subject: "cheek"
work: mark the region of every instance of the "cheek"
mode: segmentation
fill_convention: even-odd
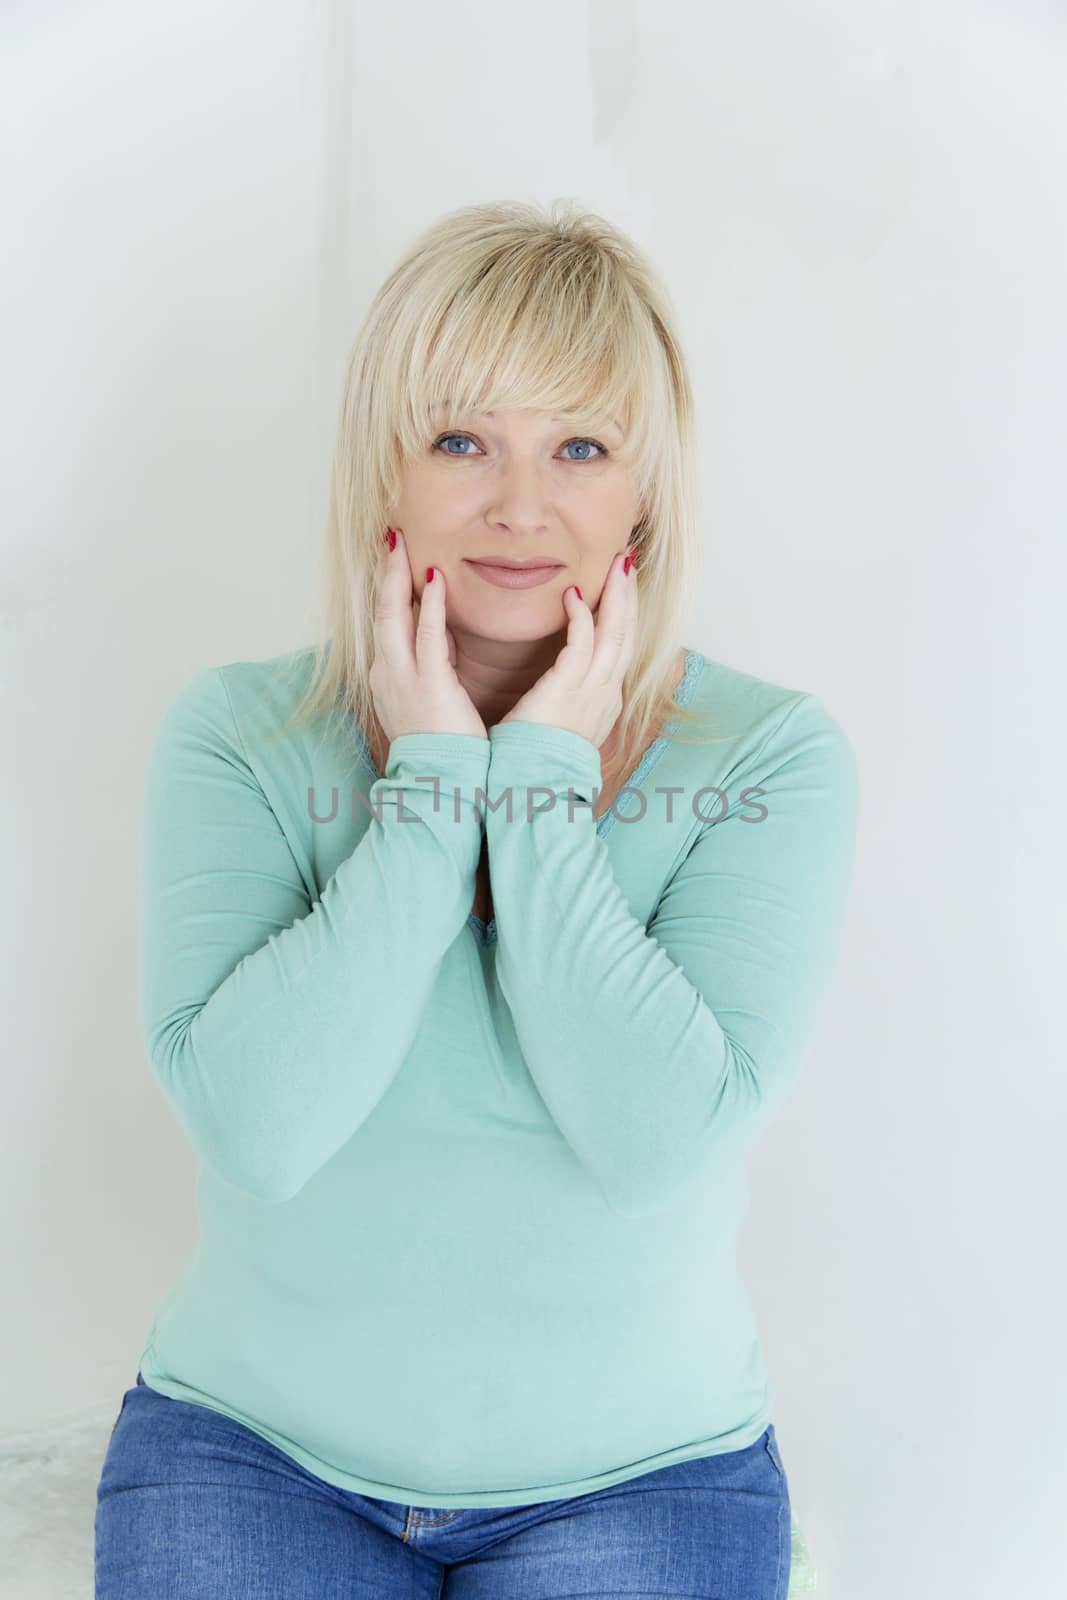
[[[615,554],[626,547],[633,526],[625,509],[614,505],[609,508],[600,508],[592,515],[583,514],[577,531],[582,567],[591,574],[598,572],[605,576]]]
[[[413,527],[428,534],[447,532],[456,524],[460,524],[476,510],[484,493],[484,487],[481,495],[473,476],[446,469],[438,472],[428,471],[413,485],[407,499],[408,511]]]
[[[578,510],[583,525],[592,540],[602,545],[611,545],[612,540],[627,535],[638,520],[639,507],[636,499],[626,483],[613,480],[591,485]]]

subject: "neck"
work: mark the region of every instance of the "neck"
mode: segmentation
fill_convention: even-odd
[[[456,647],[456,675],[488,728],[502,719],[555,662],[566,641],[566,629],[552,636],[525,641],[493,641],[453,630]]]

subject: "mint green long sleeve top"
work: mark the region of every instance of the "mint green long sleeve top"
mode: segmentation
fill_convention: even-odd
[[[522,721],[493,725],[487,737],[410,733],[393,739],[381,774],[356,721],[345,715],[284,729],[314,665],[311,649],[259,662],[235,662],[198,672],[165,709],[150,753],[145,788],[140,946],[142,1026],[152,1071],[197,1156],[197,1243],[156,1309],[138,1364],[151,1389],[235,1418],[329,1484],[396,1502],[445,1508],[524,1504],[583,1494],[687,1459],[744,1448],[772,1421],[775,1395],[734,1251],[748,1199],[744,1155],[792,1086],[814,1040],[843,933],[858,811],[857,763],[849,738],[817,696],[760,680],[689,649],[675,701],[706,713],[702,743],[657,737],[608,812],[593,814],[602,780],[598,748],[574,731]],[[487,924],[470,912],[484,832],[495,913]]]

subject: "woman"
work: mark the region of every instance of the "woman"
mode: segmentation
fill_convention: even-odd
[[[146,781],[142,927],[143,1024],[153,1071],[198,1155],[199,1243],[155,1314],[110,1441],[97,1493],[97,1596],[423,1596],[678,1595],[782,1600],[790,1569],[790,1500],[753,1313],[733,1257],[746,1200],[743,1155],[789,1091],[812,1039],[839,945],[857,821],[856,763],[848,737],[814,695],[760,680],[676,643],[697,557],[691,391],[664,290],[632,244],[600,218],[490,204],[457,211],[426,231],[381,287],[355,344],[341,407],[329,528],[325,646],[199,672],[162,717]]]

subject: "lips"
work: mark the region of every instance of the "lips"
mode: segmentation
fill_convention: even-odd
[[[471,565],[487,565],[506,568],[512,570],[529,570],[558,567],[563,564],[550,558],[531,558],[524,560],[503,557],[499,558],[469,558]]]
[[[517,589],[533,587],[550,581],[554,575],[566,569],[562,564],[502,565],[477,561],[467,561],[467,565],[485,581],[498,587]]]

